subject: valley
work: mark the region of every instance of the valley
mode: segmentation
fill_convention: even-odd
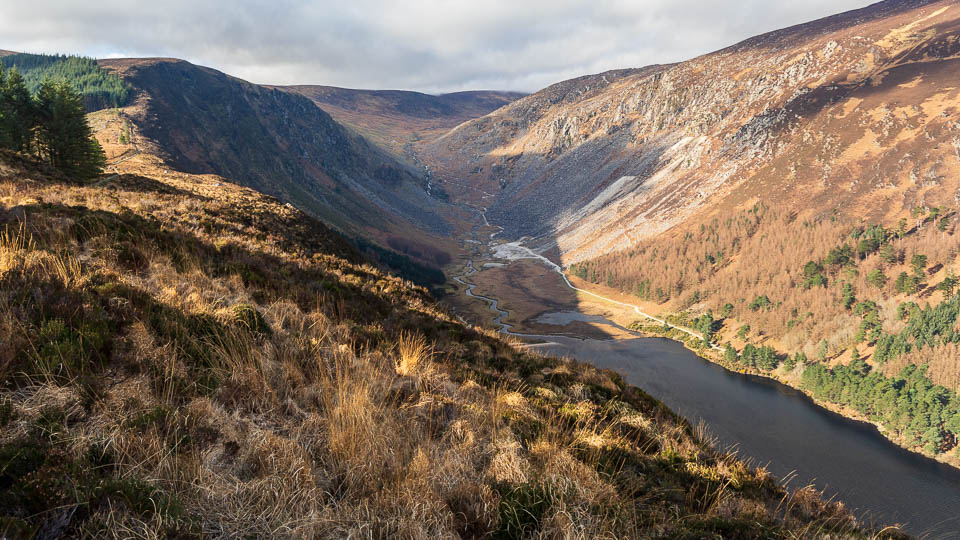
[[[483,221],[503,228],[497,239],[518,241],[588,290],[641,308],[617,309],[582,292],[557,292],[556,277],[530,266],[484,269],[472,278],[478,293],[497,299],[512,327],[544,333],[539,316],[560,309],[610,317],[621,326],[695,342],[705,334],[710,345],[700,352],[732,369],[772,377],[802,389],[828,408],[873,423],[899,445],[947,463],[960,464],[960,364],[957,360],[958,325],[953,301],[960,262],[955,231],[958,165],[952,117],[960,113],[958,89],[945,77],[954,72],[957,13],[951,2],[882,2],[863,9],[771,33],[680,64],[598,74],[559,83],[457,127],[422,147],[422,157],[456,201],[484,208]],[[611,327],[582,320],[575,323],[595,337]],[[695,338],[640,315],[641,311],[693,332]],[[896,102],[902,104],[893,118],[886,111]],[[502,261],[488,253],[481,263]]]
[[[607,71],[559,82],[532,93],[485,90],[443,93],[253,83],[175,58],[85,58],[0,52],[0,439],[0,536],[100,536],[117,529],[135,536],[494,537],[960,538],[960,84],[960,7],[948,0],[889,0],[759,36],[687,61]],[[52,94],[73,109],[79,135],[57,137]],[[58,146],[84,149],[73,164],[59,157]]]
[[[901,523],[905,531],[931,538],[954,538],[960,526],[955,510],[960,494],[960,470],[897,447],[861,415],[816,402],[800,389],[799,379],[755,371],[748,375],[741,366],[723,365],[722,348],[704,349],[701,335],[674,324],[672,329],[694,339],[666,339],[654,337],[668,330],[670,323],[644,313],[641,317],[662,327],[652,331],[652,325],[636,325],[641,307],[627,303],[631,299],[615,291],[605,292],[618,300],[592,292],[590,283],[574,284],[550,262],[514,244],[503,244],[493,240],[488,244],[470,242],[473,258],[467,259],[466,272],[453,280],[468,287],[455,289],[460,296],[447,301],[475,321],[485,321],[506,334],[523,340],[530,349],[561,355],[613,370],[639,385],[707,432],[717,446],[733,448],[741,456],[764,467],[793,488],[812,485],[841,500],[865,522]],[[885,474],[873,474],[879,467]]]
[[[684,64],[597,75],[560,83],[463,125],[421,147],[421,157],[455,201],[483,209],[480,235],[460,233],[463,256],[446,270],[459,281],[444,300],[471,321],[525,336],[537,346],[601,365],[617,365],[626,375],[642,367],[610,359],[637,353],[610,353],[617,343],[644,343],[635,336],[668,336],[750,382],[758,375],[794,388],[825,409],[862,423],[874,446],[903,467],[905,477],[924,476],[911,467],[935,471],[929,478],[946,489],[937,496],[960,502],[960,487],[952,470],[899,450],[895,445],[955,467],[960,463],[960,363],[956,347],[958,315],[952,307],[960,257],[955,232],[958,154],[950,130],[960,97],[945,73],[951,73],[958,12],[950,2],[883,2],[869,8],[764,36]],[[738,57],[763,58],[756,51],[776,40],[779,58],[809,58],[787,83],[800,85],[789,98],[740,77],[785,78],[779,66],[761,76],[763,62],[722,81],[752,93],[751,99],[691,128],[680,119],[707,113],[677,86],[664,85],[671,75],[733,72]],[[834,476],[810,473],[864,507],[896,512],[896,504],[870,497],[853,475],[840,487]],[[832,51],[847,51],[842,63],[872,56],[873,65],[846,70]],[[683,412],[685,397],[660,385],[661,398]],[[745,416],[741,411],[709,421],[723,431]],[[925,513],[932,500],[910,510],[925,526],[941,520]],[[798,459],[813,471],[832,461],[836,448],[811,463]],[[902,104],[894,124],[884,112],[890,104]],[[763,461],[785,453],[757,450]],[[938,533],[949,538],[958,525],[946,525]],[[882,137],[870,136],[878,121],[885,126]],[[746,444],[752,432],[724,442]],[[838,432],[812,437],[837,442]],[[878,43],[869,54],[857,52],[867,43]],[[866,181],[881,170],[890,180]],[[734,132],[710,131],[727,123]],[[750,109],[752,103],[763,104],[762,114]],[[799,166],[813,151],[813,163]]]

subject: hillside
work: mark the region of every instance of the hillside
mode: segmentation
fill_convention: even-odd
[[[461,123],[487,114],[524,96],[520,93],[489,91],[468,91],[437,95],[431,95],[418,92],[389,90],[358,90],[316,85],[297,85],[276,88],[308,97],[339,122],[352,128],[369,140],[401,158],[417,164],[412,146],[422,140],[430,140]]]
[[[289,202],[351,234],[366,237],[382,237],[390,233],[424,231],[440,235],[448,230],[443,202],[427,192],[427,181],[422,172],[399,162],[358,135],[351,133],[310,101],[298,95],[254,85],[219,72],[175,59],[100,60],[100,65],[116,73],[139,92],[135,104],[123,112],[145,138],[146,152],[161,156],[171,167],[185,172],[228,176],[234,181]]]
[[[349,244],[316,220],[273,199],[214,176],[182,173],[116,174],[84,186],[13,154],[0,154],[0,338],[7,346],[0,351],[0,529],[4,536],[60,537],[66,535],[340,537],[352,534],[422,538],[442,536],[518,536],[802,537],[832,532],[852,537],[864,536],[839,503],[825,503],[808,489],[787,495],[773,478],[709,447],[688,424],[612,373],[523,351],[491,333],[461,324],[421,290],[366,265]]]
[[[486,219],[505,229],[498,238],[517,239],[567,267],[577,282],[628,293],[671,321],[696,330],[728,350],[717,359],[733,369],[777,377],[845,414],[877,423],[887,436],[907,448],[956,464],[960,462],[960,371],[956,275],[960,270],[955,227],[960,189],[960,92],[954,82],[960,72],[960,7],[949,1],[886,1],[858,10],[763,35],[686,62],[590,76],[560,83],[455,129],[425,147],[423,156],[455,200],[487,206]],[[654,333],[662,331],[638,320],[637,326]]]
[[[953,203],[956,173],[955,124],[949,115],[956,97],[951,89],[955,71],[957,9],[952,2],[910,2],[897,0],[753,38],[729,48],[682,63],[592,76],[557,84],[456,129],[428,146],[422,158],[444,179],[470,178],[470,185],[498,194],[487,213],[490,220],[506,228],[508,237],[537,236],[542,248],[556,247],[568,263],[627,247],[698,215],[750,205],[753,198],[772,199],[804,209],[834,207],[872,219],[894,220],[914,206]]]

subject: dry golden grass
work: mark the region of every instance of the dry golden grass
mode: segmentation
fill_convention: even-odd
[[[428,343],[425,337],[421,335],[414,335],[407,333],[401,333],[398,339],[397,346],[397,354],[398,356],[396,370],[399,375],[404,376],[412,375],[418,371],[425,368],[433,355],[432,347]]]

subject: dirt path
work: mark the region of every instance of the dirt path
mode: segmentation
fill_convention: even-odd
[[[688,328],[677,325],[642,311],[639,306],[609,298],[573,285],[563,271],[562,267],[556,264],[545,257],[522,245],[521,241],[517,241],[495,245],[487,245],[493,252],[494,257],[509,260],[527,259],[539,262],[559,275],[567,287],[575,291],[588,295],[601,301],[629,308],[637,315],[644,318],[680,331],[700,340],[705,336]],[[509,315],[508,311],[500,309],[500,299],[474,294],[473,289],[477,286],[464,280],[478,271],[470,258],[467,264],[469,271],[452,279],[467,287],[465,294],[472,298],[478,298],[488,303],[488,307],[496,314],[493,322],[500,327],[500,331],[509,335],[521,337],[545,337],[518,333],[512,331],[513,326],[502,321]],[[475,209],[480,215],[485,226],[491,227],[484,210]],[[711,343],[710,348],[714,350],[723,351],[721,347]],[[499,230],[489,235],[491,244],[493,239],[500,232]],[[476,242],[476,231],[473,236]]]
[[[608,303],[631,308],[639,316],[680,331],[698,339],[704,339],[703,335],[692,330],[672,323],[644,312],[636,305],[612,299],[575,286],[569,281],[562,268],[545,257],[524,246],[519,241],[499,245],[494,247],[495,257],[509,259],[532,259],[540,262],[558,274],[569,288]],[[720,347],[712,343],[710,347],[715,350],[724,350]]]

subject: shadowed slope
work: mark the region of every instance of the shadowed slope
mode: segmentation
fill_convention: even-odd
[[[131,118],[171,166],[190,173],[216,173],[292,203],[348,232],[395,231],[415,226],[438,233],[446,231],[442,202],[428,196],[424,175],[401,163],[341,126],[310,101],[296,95],[247,83],[219,72],[182,61],[166,59],[101,60],[102,66],[112,69],[142,92],[140,106],[131,112]]]

